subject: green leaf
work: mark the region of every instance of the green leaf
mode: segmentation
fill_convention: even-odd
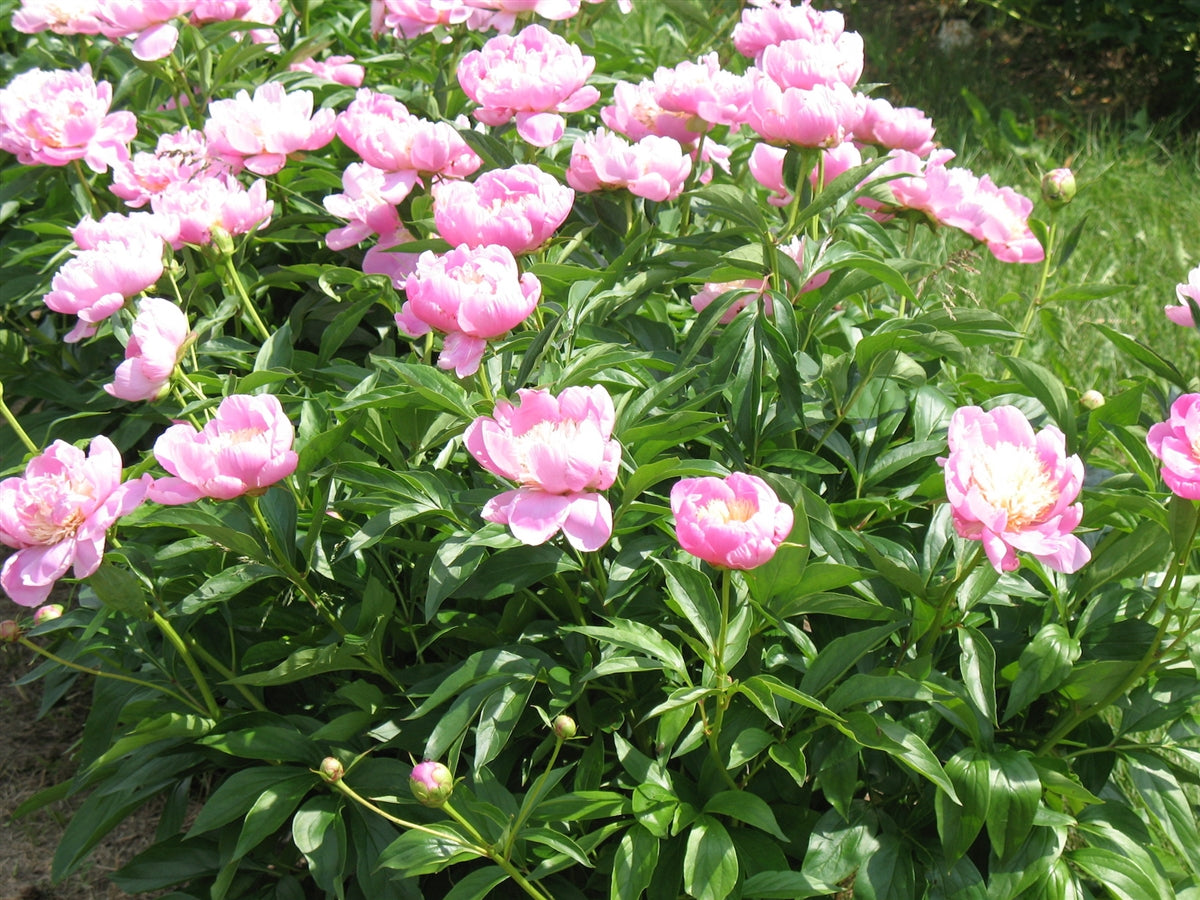
[[[987,757],[971,746],[961,750],[945,763],[946,774],[954,785],[960,802],[956,803],[941,790],[935,796],[935,809],[943,852],[948,863],[954,863],[967,852],[984,826],[988,809],[990,789],[990,768]]]
[[[1003,861],[1018,849],[1029,836],[1041,797],[1041,783],[1036,770],[1026,755],[1013,749],[999,748],[987,756],[989,768],[989,787],[986,823],[988,835],[994,852]]]
[[[376,863],[377,867],[400,870],[406,878],[438,872],[454,864],[478,857],[476,853],[466,849],[472,843],[458,825],[449,823],[436,823],[423,826],[424,830],[408,830],[385,848]]]
[[[692,192],[692,203],[699,214],[716,216],[739,225],[746,226],[761,234],[766,232],[766,223],[762,213],[761,205],[753,198],[738,188],[730,185],[712,183]]]
[[[341,799],[331,794],[324,794],[310,798],[296,812],[292,821],[292,838],[298,850],[304,854],[309,872],[318,886],[328,894],[339,893],[348,850],[345,825],[342,815]]]
[[[144,620],[149,620],[152,616],[151,595],[139,578],[130,571],[115,566],[107,562],[103,562],[88,579],[88,583],[95,592],[97,597],[110,609]]]
[[[89,771],[94,771],[116,760],[137,748],[156,741],[174,738],[194,738],[207,734],[215,724],[213,720],[192,714],[167,713],[161,716],[139,722],[133,730],[113,744],[105,753],[93,760],[89,766]]]
[[[828,708],[839,713],[851,705],[868,704],[874,701],[918,701],[927,703],[952,696],[949,692],[928,683],[916,681],[902,674],[890,675],[880,675],[857,673],[844,680],[826,701]]]
[[[716,814],[725,815],[766,832],[786,843],[788,839],[781,830],[768,803],[760,797],[746,791],[727,790],[714,795],[705,802],[702,812],[706,814]]]
[[[932,880],[929,900],[993,900],[978,870],[968,857],[964,856],[947,870],[936,873]]]
[[[240,858],[281,827],[298,807],[302,799],[315,784],[315,778],[308,772],[273,784],[262,791],[247,813],[233,853],[233,859]]]
[[[350,644],[339,643],[316,647],[307,647],[293,652],[285,660],[266,672],[250,673],[228,680],[233,683],[255,686],[270,686],[290,683],[330,672],[351,670],[374,671],[373,667],[358,657],[361,649]]]
[[[697,569],[687,565],[669,560],[654,559],[663,570],[666,578],[669,595],[669,602],[673,602],[678,611],[692,626],[706,646],[716,653],[722,651],[716,645],[721,625],[721,607],[710,579]]]
[[[564,834],[547,827],[527,827],[518,834],[521,839],[546,846],[584,866],[589,868],[593,866],[586,853],[576,842]]]
[[[1164,888],[1169,888],[1161,877],[1154,876],[1142,869],[1134,859],[1106,849],[1090,847],[1084,847],[1066,853],[1066,858],[1092,878],[1098,881],[1118,900],[1145,900],[1169,897],[1173,892],[1164,894]]]
[[[489,866],[473,871],[464,876],[443,896],[442,900],[482,900],[496,887],[505,881],[509,876],[505,871],[497,866]]]
[[[978,711],[991,726],[997,724],[997,712],[995,686],[995,651],[982,633],[973,628],[963,627],[956,630],[960,647],[960,668],[967,693]]]
[[[739,869],[738,860],[732,840],[723,825],[712,816],[702,814],[692,825],[688,833],[684,867],[684,889],[697,900],[728,900],[738,880]]]
[[[1004,722],[1028,706],[1034,699],[1058,687],[1067,679],[1075,662],[1081,654],[1080,642],[1072,637],[1063,624],[1051,623],[1042,627],[1027,646],[1022,651],[1018,661],[1018,670],[1010,692],[1003,719]]]
[[[291,766],[268,766],[243,769],[232,774],[216,788],[200,811],[186,836],[190,838],[218,828],[244,816],[262,793],[273,785],[306,775],[310,783],[316,783],[316,776],[304,769]]]
[[[130,860],[108,877],[121,891],[132,894],[156,891],[194,879],[210,877],[216,873],[220,866],[220,857],[217,849],[214,845],[197,842],[187,843],[182,835],[175,835],[169,839],[156,843]],[[172,894],[164,898],[178,897],[182,900],[190,895]]]
[[[916,886],[916,877],[910,845],[891,832],[878,835],[879,848],[871,854],[857,872],[854,883],[854,897],[858,900],[907,900],[919,896]]]
[[[1181,390],[1188,390],[1189,380],[1170,362],[1146,345],[1105,325],[1092,322],[1092,326],[1096,328],[1119,349],[1144,365],[1154,373]]]
[[[888,753],[895,760],[938,786],[953,800],[957,802],[958,798],[954,787],[936,757],[923,740],[913,732],[901,725],[886,718],[880,713],[857,712],[846,713],[844,725],[838,725],[839,729],[862,745]]]
[[[624,833],[614,856],[609,895],[611,900],[638,900],[649,886],[659,859],[659,840],[642,824],[635,822]]]
[[[822,897],[836,893],[839,889],[837,885],[816,881],[801,872],[777,870],[758,872],[747,878],[743,885],[742,896],[746,900],[807,900],[807,898]]]
[[[233,756],[250,759],[292,761],[315,765],[322,758],[319,748],[309,739],[294,728],[284,726],[251,724],[240,728],[233,727],[231,722],[231,730],[218,734],[210,734],[196,742]]]
[[[1003,356],[1001,360],[1031,394],[1041,402],[1054,422],[1065,435],[1068,448],[1074,448],[1077,417],[1066,390],[1059,378],[1044,366],[1016,357]]]
[[[1125,755],[1136,798],[1143,803],[1169,838],[1177,852],[1188,862],[1193,873],[1200,872],[1200,833],[1192,806],[1175,776],[1163,760],[1150,752],[1130,752]]]
[[[687,667],[679,650],[656,630],[639,622],[618,618],[610,618],[610,627],[596,626],[563,626],[563,630],[584,634],[600,642],[605,642],[626,649],[644,653],[650,657],[662,660],[671,671],[686,676]]]
[[[818,695],[853,667],[860,659],[873,650],[900,627],[902,623],[896,622],[856,631],[833,640],[820,651],[801,681],[799,689],[811,695]]]

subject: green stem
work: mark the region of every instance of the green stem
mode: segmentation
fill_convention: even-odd
[[[270,332],[260,316],[245,287],[230,255],[223,253],[220,256],[222,270],[229,276],[226,283],[232,287],[242,303],[245,314],[252,324],[257,336],[264,341],[269,340]]]
[[[480,846],[473,849],[490,859],[502,868],[528,895],[536,900],[553,900],[549,896],[541,891],[534,885],[503,855],[485,841],[476,829],[451,806],[449,802],[445,802],[441,808],[470,834],[474,839],[478,841]]]
[[[943,596],[940,602],[930,625],[917,641],[917,656],[932,649],[932,645],[938,640],[943,632],[942,623],[951,605],[956,598],[957,590],[984,558],[985,552],[981,542],[973,555],[957,574],[952,582],[945,587]]]
[[[487,856],[485,848],[475,846],[457,839],[443,831],[439,831],[417,823],[402,819],[387,812],[360,795],[348,786],[342,778],[335,781],[326,781],[331,787],[367,809],[398,826],[430,835],[442,840],[455,840],[465,849],[483,856]]]
[[[207,711],[200,704],[168,688],[130,676],[96,669],[76,663],[61,657],[22,636],[17,639],[21,645],[32,651],[57,664],[91,676],[121,681],[160,692],[204,715]]]
[[[562,748],[564,740],[556,734],[556,741],[547,765],[528,795],[523,802],[518,814],[511,825],[502,853],[504,859],[509,860],[519,831],[525,820],[536,806],[546,782]]]
[[[91,189],[90,183],[80,161],[76,159],[72,161],[72,165],[77,175],[84,192],[88,199],[89,207],[88,214],[95,218],[100,207]]]
[[[214,669],[232,685],[247,701],[255,709],[261,711],[267,711],[267,707],[243,685],[236,682],[236,673],[211,654],[189,634],[184,638],[192,652]]]
[[[1052,259],[1052,255],[1056,234],[1056,223],[1052,222],[1049,227],[1046,248],[1038,286],[1034,297],[1028,307],[1020,330],[1020,334],[1011,353],[1014,358],[1019,356],[1033,323],[1034,318],[1040,308],[1048,281]]]
[[[730,789],[737,790],[738,786],[726,767],[719,751],[719,740],[725,714],[729,704],[729,696],[726,689],[725,647],[727,641],[732,573],[729,569],[723,569],[722,575],[721,617],[716,645],[713,649],[713,665],[714,679],[717,688],[716,711],[711,725],[707,730],[708,745],[714,762]]]
[[[0,382],[0,414],[16,434],[18,438],[31,453],[37,454],[40,448],[35,444],[21,426],[3,399],[3,382]]]
[[[156,610],[151,610],[152,620],[180,655],[193,678],[202,696],[209,715],[215,719],[220,719],[221,712],[203,674],[187,646],[171,624]]]

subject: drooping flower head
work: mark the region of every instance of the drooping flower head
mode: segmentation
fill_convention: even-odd
[[[1172,404],[1168,420],[1151,426],[1147,435],[1147,443],[1152,453],[1162,461],[1162,475],[1164,482],[1170,490],[1184,499],[1195,500],[1200,499],[1200,393],[1180,395]]]
[[[326,236],[326,244],[330,249],[341,250],[359,243],[371,234],[388,235],[395,233],[401,224],[397,206],[408,195],[416,180],[416,172],[386,172],[365,163],[351,163],[342,175],[344,193],[326,196],[322,203],[330,213],[348,220],[347,226],[332,229]]]
[[[399,327],[410,336],[417,337],[435,330],[447,335],[437,364],[444,369],[453,368],[461,378],[477,372],[488,339],[500,337],[522,322],[532,313],[541,296],[540,281],[530,273],[520,274],[514,256],[506,247],[491,245],[473,249],[461,244],[454,250],[440,256],[430,251],[421,254],[415,269],[405,283],[406,301],[395,318]]]
[[[197,4],[198,0],[100,0],[100,32],[111,40],[133,37],[132,53],[139,60],[156,60],[165,58],[172,52],[178,40],[179,32],[173,19],[189,15]]]
[[[94,573],[102,561],[107,531],[119,518],[135,509],[145,497],[150,477],[122,483],[122,461],[118,450],[108,438],[99,435],[91,440],[87,454],[70,444],[58,440],[27,464],[24,475],[0,480],[0,542],[18,551],[7,558],[0,573],[0,585],[16,603],[33,608],[45,601],[57,580],[73,566],[75,578],[84,578]]]
[[[670,499],[678,542],[685,551],[717,567],[744,570],[756,567],[770,560],[791,531],[794,517],[791,507],[780,502],[777,495],[762,478],[744,473],[733,473],[723,478],[710,476],[682,479],[673,486]]]
[[[292,448],[295,432],[278,399],[270,394],[232,395],[222,400],[214,415],[199,432],[187,422],[171,426],[154,443],[155,460],[173,477],[156,479],[149,491],[149,499],[165,505],[189,503],[204,497],[226,501],[247,493],[259,494],[295,470],[299,458]]]
[[[592,552],[604,545],[612,534],[612,514],[609,502],[598,491],[606,490],[615,480],[621,456],[620,444],[611,438],[616,414],[611,398],[602,386],[568,388],[556,397],[546,390],[520,389],[516,405],[504,400],[498,401],[493,417],[481,417],[472,422],[465,434],[465,446],[478,462],[494,474],[519,483],[521,487],[501,494],[487,502],[482,513],[484,520],[508,525],[514,536],[526,544],[541,545],[561,530],[575,548]]]
[[[487,125],[502,125],[515,118],[518,135],[538,148],[550,146],[562,136],[566,124],[560,113],[579,112],[599,100],[599,90],[585,83],[595,67],[594,58],[583,55],[579,48],[535,23],[514,36],[498,35],[487,42],[482,49],[467,54],[459,64],[457,72],[459,82],[466,94],[481,107],[473,112],[475,118]]]
[[[15,154],[20,163],[64,166],[81,159],[94,171],[102,173],[115,164],[129,158],[129,144],[137,134],[136,118],[131,111],[109,112],[113,87],[107,82],[96,82],[92,77],[90,65],[75,71],[33,69],[17,75],[0,93],[0,149]]]
[[[921,157],[928,156],[935,146],[933,140],[935,129],[931,120],[919,109],[912,107],[894,107],[885,98],[873,98],[865,103],[861,120],[854,130],[854,138],[862,142],[873,144],[889,149],[907,150]]]
[[[1022,412],[1014,406],[1001,406],[988,411],[973,406],[956,409],[948,430],[949,456],[937,460],[944,467],[946,488],[956,531],[963,538],[981,541],[990,562],[997,571],[1012,571],[1019,567],[1018,551],[1029,553],[1048,567],[1064,573],[1073,573],[1090,560],[1090,552],[1080,539],[1071,534],[1082,518],[1082,505],[1076,502],[1083,480],[1083,464],[1077,455],[1066,456],[1064,434],[1051,425],[1036,433]]]
[[[115,397],[129,401],[152,401],[160,398],[168,389],[181,352],[190,335],[187,317],[175,304],[165,299],[148,297],[138,303],[138,314],[132,327],[123,362],[117,367],[113,382],[103,386],[105,391]]]
[[[489,170],[472,183],[458,181],[442,182],[433,187],[435,225],[440,236],[454,246],[465,244],[472,247],[494,244],[505,246],[516,255],[534,251],[546,242],[567,217],[574,203],[574,191],[532,164],[519,164],[506,169]]]
[[[1188,272],[1187,281],[1177,284],[1175,292],[1180,305],[1163,307],[1165,312],[1170,321],[1184,327],[1195,327],[1195,322],[1189,300],[1200,305],[1200,265]]]

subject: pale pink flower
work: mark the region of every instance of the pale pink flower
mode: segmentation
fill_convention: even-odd
[[[332,141],[336,131],[336,114],[331,108],[313,112],[313,96],[310,91],[299,90],[288,94],[280,83],[273,82],[258,86],[252,98],[245,90],[239,91],[234,99],[218,100],[209,104],[209,118],[205,126],[209,153],[223,159],[238,172],[243,166],[258,175],[273,175],[286,165],[288,154],[319,149]]]
[[[318,78],[346,86],[359,87],[365,78],[365,68],[354,61],[354,57],[349,55],[333,55],[321,61],[310,58],[293,63],[289,67],[289,71],[309,73]]]
[[[950,169],[945,165],[956,155],[950,150],[936,150],[925,160],[908,150],[892,150],[884,163],[873,172],[868,182],[885,181],[886,190],[893,196],[896,206],[920,211],[936,222],[942,222],[941,216],[964,201],[967,194],[975,189],[978,179],[967,169]],[[891,207],[872,198],[862,197],[857,202],[872,209],[884,210]]]
[[[471,16],[471,27],[477,30],[492,28],[501,33],[509,33],[514,28],[518,15],[531,14],[550,20],[559,21],[571,18],[579,12],[581,0],[464,0],[467,6],[480,11],[487,11],[481,16]]]
[[[435,225],[440,236],[452,245],[465,244],[472,247],[493,244],[504,246],[517,255],[535,250],[547,241],[566,218],[574,204],[574,191],[531,164],[519,164],[507,169],[489,170],[472,183],[461,181],[442,182],[433,186]]]
[[[273,201],[267,200],[266,183],[259,178],[248,190],[230,174],[174,183],[150,199],[153,212],[178,224],[178,230],[167,238],[176,251],[186,244],[204,245],[212,242],[212,230],[218,227],[232,235],[242,234],[267,226],[274,209]]]
[[[777,495],[762,478],[744,473],[733,473],[722,479],[714,476],[682,479],[671,488],[670,503],[676,521],[675,530],[680,546],[689,553],[719,568],[747,570],[769,561],[791,532],[794,518],[792,508],[780,502]]]
[[[691,171],[691,160],[674,139],[650,135],[632,145],[604,128],[575,141],[566,175],[567,184],[579,191],[590,192],[609,189],[626,188],[634,195],[657,201],[673,200],[679,196]]]
[[[885,98],[873,98],[864,105],[862,119],[854,131],[854,138],[860,141],[881,146],[888,149],[900,149],[910,151],[921,157],[927,156],[934,148],[933,140],[935,129],[932,122],[921,110],[911,107],[894,108]]]
[[[673,68],[661,67],[655,72],[653,80],[654,99],[663,110],[701,119],[706,123],[735,126],[740,125],[743,119],[750,86],[746,78],[723,69],[715,52],[702,56],[697,62],[683,61]]]
[[[338,136],[368,164],[387,172],[407,171],[450,178],[460,178],[474,173],[482,163],[480,157],[472,151],[452,124],[444,122],[433,122],[411,115],[403,103],[390,96],[361,88],[347,109],[337,116],[336,128]]]
[[[378,242],[364,254],[362,269],[366,274],[382,274],[387,276],[397,290],[403,290],[408,277],[415,271],[419,254],[408,252],[392,252],[391,247],[412,242],[416,239],[402,226],[393,233],[381,236]]]
[[[138,212],[129,214],[109,213],[97,221],[87,216],[70,230],[73,241],[83,250],[95,250],[106,244],[114,242],[128,245],[129,249],[119,252],[134,257],[142,253],[146,244],[157,242],[155,255],[161,256],[162,242],[167,241],[173,231],[171,223],[151,213]]]
[[[776,206],[787,206],[792,202],[793,194],[785,183],[783,170],[787,150],[768,144],[758,143],[754,147],[748,160],[748,167],[754,179],[772,192],[767,202]],[[826,185],[849,169],[862,164],[861,153],[853,143],[845,142],[822,151],[824,168],[814,167],[809,174],[809,181],[816,190],[819,175]]]
[[[199,432],[187,422],[171,426],[155,441],[154,450],[155,459],[172,477],[156,479],[148,491],[148,499],[166,505],[189,503],[204,497],[227,500],[246,494],[258,495],[294,471],[299,458],[292,448],[295,432],[278,399],[270,394],[228,396],[222,400],[214,415]]]
[[[160,398],[167,392],[181,353],[190,335],[187,317],[173,302],[149,296],[138,303],[138,311],[125,352],[125,360],[117,367],[113,382],[103,386],[105,391],[115,397],[129,401],[153,401]]]
[[[844,17],[839,11],[820,11],[812,9],[810,0],[802,0],[801,5],[793,6],[785,2],[757,4],[757,8],[744,8],[740,23],[735,26],[732,37],[735,48],[744,56],[757,59],[766,47],[786,41],[798,39],[811,41],[821,39],[836,40],[844,32]]]
[[[482,49],[470,52],[460,61],[457,71],[459,83],[468,96],[481,106],[472,113],[478,121],[491,126],[503,125],[515,117],[517,133],[529,143],[541,147],[550,146],[562,136],[566,121],[559,113],[579,112],[599,100],[599,90],[585,83],[595,67],[595,58],[582,54],[579,48],[535,23],[514,36],[499,35],[489,40]]]
[[[275,24],[282,14],[282,0],[198,0],[191,18],[192,24],[201,25],[213,22],[240,21],[270,26]],[[271,45],[266,48],[272,52],[279,52],[278,37],[271,28],[259,28],[248,31],[252,43]]]
[[[1167,317],[1176,324],[1186,327],[1195,327],[1195,323],[1191,308],[1188,303],[1188,299],[1200,305],[1200,265],[1190,271],[1186,282],[1181,283],[1176,286],[1176,295],[1180,305],[1163,307]]]
[[[722,297],[734,291],[741,293],[722,314],[719,320],[719,324],[729,324],[737,314],[755,302],[762,301],[764,313],[769,316],[774,313],[774,302],[769,292],[770,283],[764,278],[747,278],[726,282],[706,282],[701,290],[691,297],[692,307],[699,313]],[[805,253],[805,237],[797,236],[786,244],[778,246],[779,251],[792,259],[802,273],[806,270]],[[831,272],[822,272],[807,279],[796,291],[797,295],[809,292],[823,286],[831,276]]]
[[[600,386],[568,388],[556,397],[546,390],[519,390],[517,405],[501,399],[496,405],[493,417],[479,417],[467,429],[463,439],[469,452],[488,471],[522,485],[490,499],[481,513],[485,520],[508,525],[514,536],[525,544],[536,545],[544,543],[561,530],[575,549],[595,552],[608,541],[612,530],[612,511],[607,499],[597,492],[608,489],[615,480],[621,457],[620,444],[611,437],[616,415],[614,405],[606,390]]]
[[[331,214],[348,220],[349,224],[326,233],[326,245],[333,250],[341,250],[359,243],[371,234],[388,235],[395,233],[401,223],[396,206],[406,198],[416,181],[416,172],[386,172],[364,163],[353,163],[348,166],[342,177],[345,193],[326,196],[322,203]]]
[[[856,32],[843,32],[836,40],[825,39],[817,40],[797,39],[767,46],[762,51],[758,67],[782,87],[809,89],[819,84],[831,85],[839,82],[851,87],[857,84],[864,68],[864,46],[862,37]]]
[[[746,123],[765,140],[802,146],[829,148],[842,143],[858,124],[862,115],[860,98],[841,82],[831,85],[819,84],[808,90],[796,88],[782,88],[766,75],[751,70],[749,100],[745,113]]]
[[[1018,569],[1017,551],[1028,553],[1050,568],[1065,573],[1073,573],[1090,560],[1090,551],[1072,532],[1082,518],[1082,506],[1076,502],[1083,480],[1083,465],[1077,455],[1066,456],[1064,434],[1051,425],[1036,433],[1022,412],[1014,406],[1001,406],[988,411],[973,406],[956,409],[948,430],[949,455],[937,461],[944,467],[947,494],[953,513],[954,527],[960,537],[981,542],[989,560],[998,572]]]
[[[411,39],[431,31],[438,26],[450,26],[466,22],[474,12],[463,0],[371,0],[371,26],[373,34],[378,35],[389,30],[396,38]]]
[[[165,134],[160,137],[154,152],[137,152],[130,160],[114,165],[110,190],[130,207],[139,208],[145,205],[153,195],[160,193],[171,184],[230,171],[226,163],[209,157],[204,132],[185,128],[181,132]]]
[[[404,288],[407,298],[395,319],[400,329],[411,337],[419,337],[433,329],[446,335],[438,367],[454,370],[459,377],[472,376],[478,369],[488,340],[500,337],[522,322],[532,313],[541,296],[540,281],[530,273],[520,274],[513,254],[503,246],[485,246],[473,249],[463,245],[440,256],[430,251],[422,253]]]
[[[0,149],[15,154],[20,163],[64,166],[81,158],[93,171],[103,172],[116,163],[129,159],[129,144],[137,133],[136,117],[130,111],[108,113],[112,98],[112,86],[106,82],[94,82],[89,64],[76,71],[34,69],[16,76],[0,93]]]
[[[172,20],[190,14],[199,0],[100,0],[100,32],[111,40],[128,37],[135,38],[132,50],[133,55],[140,60],[157,60],[169,56],[177,43],[179,32]]]
[[[1172,492],[1185,499],[1200,500],[1200,394],[1193,393],[1181,395],[1172,403],[1168,420],[1151,426],[1147,435],[1147,443],[1151,452],[1162,461],[1162,476],[1165,484]]]
[[[15,602],[31,608],[45,602],[56,581],[73,566],[75,578],[86,578],[97,570],[102,560],[108,528],[142,503],[151,477],[121,483],[122,463],[119,451],[107,437],[99,436],[92,439],[87,453],[62,441],[57,441],[27,464],[23,475],[0,480],[0,542],[18,551],[5,560],[0,576],[0,585]]]
[[[21,0],[21,7],[13,13],[12,22],[13,28],[20,32],[30,34],[49,30],[57,34],[98,34],[100,30],[100,0]]]
[[[705,123],[696,121],[688,112],[665,110],[658,102],[656,84],[648,79],[636,84],[618,81],[614,87],[612,105],[601,108],[600,112],[602,120],[607,127],[634,141],[653,135],[673,138],[685,147],[693,144],[706,129]]]
[[[941,219],[945,224],[958,228],[985,244],[994,257],[1004,262],[1036,263],[1044,260],[1044,249],[1027,223],[1033,209],[1033,201],[1009,187],[996,186],[987,174],[979,178],[975,187],[957,207],[942,214]]]

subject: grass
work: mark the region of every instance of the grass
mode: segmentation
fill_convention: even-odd
[[[1175,300],[1175,288],[1200,261],[1200,137],[1182,133],[1170,123],[1151,123],[1144,113],[1110,111],[1093,99],[1105,91],[1107,74],[1082,72],[1044,55],[1053,51],[1034,35],[1013,33],[1013,23],[986,19],[982,24],[1003,27],[978,29],[974,45],[954,53],[942,53],[935,40],[946,4],[857,1],[843,4],[849,27],[863,34],[868,55],[863,82],[887,83],[881,92],[895,102],[921,107],[935,120],[940,141],[957,152],[958,162],[1036,199],[1042,172],[1067,164],[1076,172],[1080,193],[1060,214],[1061,229],[1068,230],[1083,216],[1087,221],[1075,253],[1052,278],[1051,287],[1085,283],[1125,286],[1114,296],[1051,308],[1049,327],[1036,329],[1024,355],[1053,367],[1077,388],[1112,391],[1124,376],[1139,374],[1089,323],[1103,323],[1134,336],[1171,360],[1186,374],[1197,370],[1200,336],[1169,323],[1161,309]],[[970,263],[978,274],[964,273],[953,278],[957,303],[974,300],[1019,324],[1025,314],[1026,302],[1002,302],[1013,290],[1029,298],[1036,290],[1041,267],[1000,264],[984,253]],[[965,246],[959,235],[925,237],[956,249]],[[1086,105],[1071,103],[1075,96],[1094,98]],[[1047,209],[1040,202],[1034,214],[1044,218]]]

